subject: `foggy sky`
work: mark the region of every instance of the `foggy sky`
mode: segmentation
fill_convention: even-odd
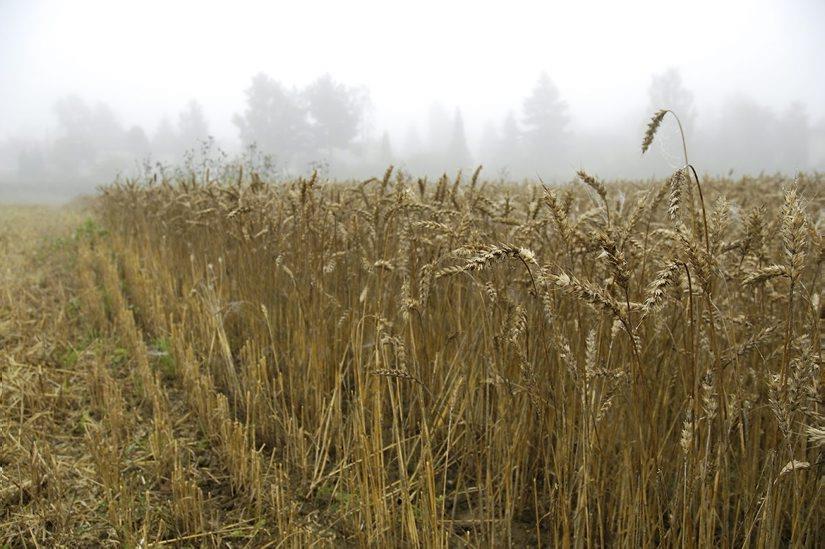
[[[476,146],[485,123],[500,122],[509,110],[518,110],[542,70],[551,76],[569,107],[572,129],[608,128],[636,132],[648,103],[647,90],[652,75],[673,66],[680,70],[686,86],[693,92],[700,119],[711,116],[728,97],[743,93],[758,103],[781,110],[794,101],[804,102],[812,122],[825,118],[825,31],[825,2],[756,0],[675,2],[655,1],[603,2],[393,2],[379,1],[227,2],[161,1],[123,2],[98,0],[54,1],[0,0],[0,139],[19,135],[46,139],[55,128],[53,102],[69,93],[109,104],[126,125],[139,124],[151,134],[163,116],[174,117],[193,97],[202,104],[213,134],[230,147],[239,141],[230,117],[243,109],[244,93],[253,74],[264,72],[288,86],[304,86],[327,71],[338,81],[368,88],[374,106],[369,123],[376,134],[388,129],[394,143],[402,144],[411,124],[426,136],[427,111],[435,100],[449,110],[461,107],[471,147]]]
[[[216,134],[234,137],[230,116],[239,109],[251,75],[263,71],[287,84],[303,85],[325,71],[341,81],[369,86],[375,108],[374,125],[393,129],[425,114],[432,100],[463,107],[467,118],[480,126],[485,116],[498,117],[518,103],[544,69],[558,84],[578,125],[591,126],[617,121],[634,106],[644,106],[650,75],[671,66],[678,67],[700,106],[711,106],[719,97],[745,89],[757,101],[780,108],[795,99],[807,103],[811,116],[822,117],[825,100],[825,31],[825,3],[816,1],[586,2],[510,2],[487,7],[476,2],[297,2],[191,2],[0,1],[0,117],[3,134],[41,131],[51,123],[51,104],[67,92],[108,102],[130,122],[152,128],[163,114],[175,114],[190,97],[202,102]]]

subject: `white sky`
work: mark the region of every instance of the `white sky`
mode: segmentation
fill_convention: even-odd
[[[572,0],[535,2],[359,1],[208,2],[147,0],[136,2],[92,0],[56,1],[0,0],[0,138],[21,134],[41,137],[54,127],[51,106],[59,96],[74,92],[91,101],[100,100],[110,104],[126,124],[141,124],[151,136],[162,114],[175,117],[191,97],[203,103],[212,131],[225,141],[236,138],[230,116],[243,108],[243,93],[253,74],[263,71],[289,85],[303,86],[326,71],[347,84],[368,86],[375,108],[375,130],[390,129],[400,140],[408,123],[415,121],[424,135],[427,108],[433,100],[462,108],[469,131],[476,134],[488,119],[499,121],[509,108],[519,109],[541,70],[546,70],[558,85],[579,128],[634,121],[647,102],[646,90],[652,73],[677,66],[696,99],[700,115],[725,97],[741,90],[758,101],[781,109],[794,100],[804,101],[814,119],[825,115],[825,1],[736,0],[579,2]]]

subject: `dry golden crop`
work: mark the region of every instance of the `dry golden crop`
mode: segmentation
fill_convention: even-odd
[[[558,187],[444,177],[433,183],[388,170],[382,179],[345,183],[303,179],[274,184],[237,176],[118,184],[105,188],[93,204],[96,221],[68,244],[62,306],[78,309],[66,322],[79,359],[61,368],[83,378],[76,407],[89,416],[78,435],[87,453],[76,457],[101,504],[86,542],[286,545],[439,546],[819,546],[823,542],[821,342],[824,180],[819,176],[701,179],[687,166],[662,183],[603,182],[581,171],[580,182]],[[25,502],[19,479],[0,521],[26,544],[82,539],[77,520],[32,529],[28,542],[19,518],[40,499],[66,510],[67,495],[32,492]],[[34,422],[27,399],[44,400],[29,380],[17,387],[22,403],[3,407],[4,421]],[[57,401],[46,408],[53,424],[71,405]],[[22,318],[31,312],[11,311],[3,316]]]

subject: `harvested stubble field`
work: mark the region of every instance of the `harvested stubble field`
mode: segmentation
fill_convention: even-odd
[[[0,542],[16,545],[337,546],[724,546],[822,546],[823,442],[821,346],[824,179],[820,176],[701,179],[685,168],[666,181],[602,183],[582,172],[577,182],[558,187],[490,182],[478,176],[427,182],[396,173],[360,183],[321,182],[316,177],[271,185],[240,173],[108,186],[81,212],[2,210],[0,321],[0,467]]]

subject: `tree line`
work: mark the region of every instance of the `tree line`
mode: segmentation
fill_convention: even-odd
[[[388,132],[375,133],[371,123],[372,105],[367,88],[344,85],[325,74],[303,88],[290,87],[263,73],[254,76],[245,92],[245,105],[232,119],[246,158],[270,169],[273,174],[287,176],[318,170],[337,177],[360,177],[373,174],[392,163],[416,174],[439,175],[484,164],[486,174],[508,179],[531,178],[564,179],[584,165],[606,177],[643,177],[655,171],[664,174],[672,167],[669,155],[678,157],[679,150],[667,151],[667,139],[658,160],[642,164],[636,148],[637,127],[589,132],[575,129],[566,99],[548,74],[542,72],[519,106],[499,120],[488,121],[474,148],[469,146],[462,110],[433,103],[428,114],[426,138],[420,136],[418,127],[412,124],[400,145],[393,142]],[[142,127],[124,125],[110,107],[101,102],[91,103],[71,94],[53,105],[57,128],[54,138],[37,140],[12,139],[0,144],[0,178],[21,181],[88,181],[97,184],[147,165],[173,165],[223,153],[216,147],[202,106],[193,99],[174,119],[164,116],[150,137]],[[688,134],[691,148],[701,168],[714,173],[742,173],[825,169],[825,124],[812,125],[803,105],[794,102],[780,113],[743,95],[727,99],[716,114],[699,115],[692,95],[677,69],[671,69],[650,78],[647,111],[638,113],[637,126],[643,126],[645,115],[666,106],[678,113]]]

